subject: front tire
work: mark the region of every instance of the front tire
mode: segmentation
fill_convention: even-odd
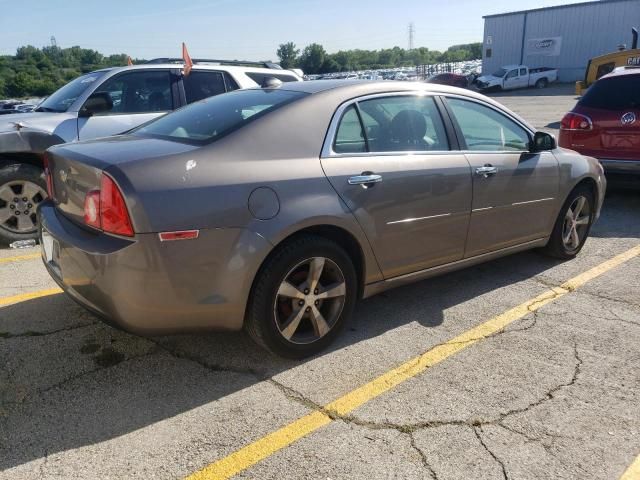
[[[579,253],[588,237],[594,219],[595,209],[595,199],[592,191],[588,186],[584,185],[574,189],[565,202],[555,223],[549,242],[543,250],[549,255],[561,259],[572,259]]]
[[[245,324],[245,329],[255,342],[264,348],[280,356],[297,359],[308,357],[324,349],[336,338],[351,316],[356,301],[357,289],[357,275],[353,264],[346,252],[336,243],[322,237],[307,234],[295,237],[276,249],[262,267],[256,277],[249,302]]]
[[[38,231],[36,208],[47,196],[46,191],[46,182],[43,170],[34,165],[19,163],[3,166],[0,170],[0,242],[9,243],[20,240],[36,239]]]

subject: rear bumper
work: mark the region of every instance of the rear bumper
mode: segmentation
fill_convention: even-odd
[[[60,214],[49,200],[39,207],[40,233],[44,263],[52,278],[76,301],[110,323],[132,332],[149,335],[209,329],[222,330],[237,330],[242,328],[245,309],[252,281],[262,261],[270,250],[270,244],[258,234],[238,228],[202,230],[198,239],[178,241],[160,242],[157,234],[142,234],[130,239],[85,231]]]

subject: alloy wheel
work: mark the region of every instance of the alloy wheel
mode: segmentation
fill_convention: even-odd
[[[336,263],[326,257],[314,257],[303,261],[290,270],[278,288],[274,305],[274,312],[276,324],[280,333],[287,341],[298,344],[308,344],[316,341],[328,334],[338,321],[345,303],[346,295],[346,283],[343,273]]]
[[[28,181],[12,181],[0,186],[0,226],[11,232],[23,234],[34,232],[37,228],[37,220],[36,211],[37,205],[43,201],[47,196],[46,192],[38,184]]]
[[[591,219],[591,211],[588,199],[584,196],[577,196],[567,210],[563,225],[562,239],[565,246],[568,250],[574,250],[579,247],[587,234]]]

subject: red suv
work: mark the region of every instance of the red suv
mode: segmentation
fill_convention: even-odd
[[[599,159],[607,173],[640,173],[640,68],[624,67],[600,78],[579,101],[572,111],[565,115],[561,122],[559,141],[559,145]]]

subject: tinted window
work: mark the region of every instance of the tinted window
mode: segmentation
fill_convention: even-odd
[[[520,69],[520,76],[524,76],[528,73],[527,72],[525,68],[521,68],[523,69]]]
[[[39,105],[37,111],[65,112],[86,90],[94,85],[96,81],[101,78],[106,72],[95,72],[90,74],[79,77],[57,90]]]
[[[459,99],[449,98],[448,102],[454,114],[464,138],[468,150],[493,151],[528,151],[529,136],[527,131],[511,120],[493,109],[474,102]]]
[[[266,77],[270,77],[275,78],[283,82],[288,82],[299,81],[296,77],[292,75],[271,73],[265,73],[245,72],[245,74],[259,85],[262,85]]]
[[[235,80],[226,71],[224,74],[227,91],[231,91],[239,89],[239,86]]]
[[[640,108],[640,75],[625,75],[623,76],[601,79],[591,86],[579,103],[581,106],[593,108],[616,110],[635,109]]]
[[[518,71],[517,69],[515,70],[510,71],[506,77],[508,79],[514,78],[518,76]]]
[[[168,71],[138,71],[118,75],[104,82],[95,92],[108,92],[113,102],[113,109],[105,114],[140,113],[162,112],[172,110],[173,100],[172,96],[170,75]]]
[[[240,90],[226,94],[207,98],[164,116],[134,131],[134,135],[147,136],[154,136],[192,143],[201,144],[212,142],[258,118],[283,106],[307,95],[306,93],[281,90]]]
[[[421,151],[433,151],[448,150],[449,146],[442,120],[432,97],[424,96],[392,96],[366,100],[358,103],[361,111],[370,152]]]
[[[225,85],[222,74],[218,72],[192,71],[188,76],[183,77],[183,81],[187,104],[200,100],[226,92]]]
[[[334,151],[337,153],[343,153],[366,152],[366,145],[362,128],[355,106],[351,105],[343,115],[338,128],[334,145]]]

